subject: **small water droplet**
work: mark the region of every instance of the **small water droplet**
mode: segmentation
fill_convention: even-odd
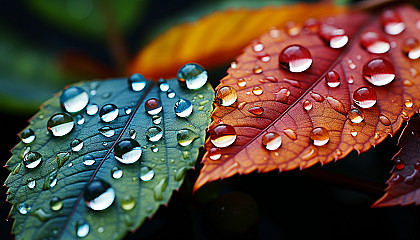
[[[321,24],[320,24],[319,20],[318,20],[314,18],[309,18],[307,19],[306,19],[303,25],[303,31],[305,34],[316,33],[320,30],[320,28]]]
[[[405,55],[409,58],[415,60],[413,59],[418,59],[420,56],[420,43],[418,39],[414,37],[410,37],[408,38],[407,38],[403,41],[402,50]]]
[[[129,132],[129,134],[130,138],[135,139],[136,135],[136,131],[134,129],[130,129]]]
[[[397,159],[396,161],[395,159],[395,168],[399,170],[403,169],[405,165],[403,161],[401,159]]]
[[[153,123],[158,125],[159,124],[160,124],[162,120],[161,116],[157,115],[154,115],[152,118]]]
[[[279,148],[281,146],[282,142],[281,136],[277,133],[273,132],[267,132],[262,138],[262,143],[268,151],[269,150],[275,150]]]
[[[347,113],[346,109],[344,105],[341,101],[330,96],[326,97],[327,101],[334,110],[344,115],[348,114]]]
[[[81,238],[85,237],[89,234],[90,228],[89,224],[85,222],[84,222],[81,221],[76,224],[76,233],[77,237]]]
[[[286,104],[288,103],[288,99],[291,93],[291,91],[287,88],[281,88],[276,94],[275,92],[276,101],[281,102]]]
[[[32,180],[31,178],[27,179],[30,181],[27,183],[27,187],[31,189],[35,188],[36,184],[36,180]]]
[[[86,111],[87,115],[91,116],[95,115],[98,112],[99,108],[97,104],[90,104],[86,107]]]
[[[63,136],[71,132],[74,126],[74,122],[72,118],[69,114],[65,113],[58,113],[56,114],[55,114],[49,119],[47,123],[47,127],[49,131],[53,136],[58,137]]]
[[[302,72],[306,70],[311,66],[312,62],[312,58],[310,53],[309,50],[304,47],[300,45],[290,45],[283,49],[279,56],[279,65],[288,70],[291,72]]]
[[[164,194],[163,194],[167,185],[168,181],[168,177],[164,177],[166,178],[161,179],[157,185],[153,188],[154,196],[154,197],[156,201],[160,201],[164,200]]]
[[[406,121],[410,120],[409,119],[408,113],[406,111],[402,111],[401,114],[402,119]]]
[[[362,34],[360,40],[360,45],[364,48],[369,52],[371,53],[380,54],[388,52],[391,46],[390,45],[382,36],[375,32],[373,32],[369,31]]]
[[[292,140],[296,140],[297,139],[297,135],[295,131],[289,128],[285,129],[283,131],[286,136]]]
[[[257,65],[256,64],[253,68],[253,72],[256,74],[261,74],[263,70],[262,70],[261,66]]]
[[[354,92],[353,95],[353,99],[356,105],[357,104],[359,107],[364,108],[370,108],[374,106],[376,104],[377,98],[375,90],[373,88],[369,86],[364,86],[366,87],[361,87]]]
[[[91,166],[96,163],[96,160],[91,155],[87,154],[83,156],[83,164],[86,166]]]
[[[375,132],[374,137],[375,140],[378,140],[381,136],[381,132]]]
[[[348,37],[345,32],[344,29],[341,29],[335,26],[329,25],[325,25],[325,24],[321,26],[319,33],[320,37],[332,48],[340,48],[344,47],[347,43],[348,41]]]
[[[205,85],[208,79],[208,74],[206,70],[201,66],[197,64],[191,63],[187,64],[186,64],[178,71],[177,76],[178,81],[181,87],[182,87],[193,90],[194,89],[198,89]]]
[[[307,111],[311,110],[313,106],[311,101],[307,100],[304,100],[303,104],[303,108]]]
[[[240,87],[245,87],[246,85],[247,84],[245,79],[241,78],[239,78],[237,82],[237,85]]]
[[[328,143],[329,141],[329,134],[328,130],[322,127],[315,127],[309,134],[309,136],[315,146],[322,146]]]
[[[140,173],[139,177],[142,181],[147,182],[153,179],[155,174],[154,170],[152,168],[145,166],[143,166],[142,168],[141,166]]]
[[[145,132],[147,140],[152,141],[150,142],[155,142],[159,141],[162,137],[163,136],[163,132],[161,128],[156,126],[152,126]]]
[[[254,87],[252,90],[253,94],[258,96],[262,94],[263,92],[263,91],[262,87],[258,86]]]
[[[94,180],[92,181],[87,183],[84,192],[84,199],[87,206],[88,207],[93,210],[98,211],[106,209],[114,202],[115,198],[115,192],[113,188],[112,188],[110,184],[102,180]]]
[[[35,136],[34,131],[31,129],[27,129],[23,131],[20,135],[21,141],[26,144],[28,144],[34,141],[36,137]]]
[[[235,129],[231,125],[225,124],[220,124],[210,130],[210,139],[213,144],[217,147],[222,148],[232,145],[235,141],[237,136],[236,133]]]
[[[182,117],[185,118],[190,116],[193,111],[193,107],[192,102],[186,99],[180,99],[175,103],[174,108],[175,113],[178,117]]]
[[[121,208],[124,210],[128,211],[132,209],[136,206],[136,202],[135,198],[134,198],[130,195],[125,195],[121,201]]]
[[[413,82],[410,80],[407,79],[403,81],[403,85],[407,87],[409,87],[413,85]]]
[[[171,89],[168,89],[167,93],[167,97],[171,99],[175,97],[176,95],[175,91]]]
[[[81,115],[77,115],[76,118],[76,123],[79,125],[81,125],[85,123],[85,118]]]
[[[161,112],[162,110],[162,106],[159,100],[155,98],[150,98],[152,99],[148,99],[145,103],[145,108],[146,112],[150,115],[155,115]]]
[[[18,210],[20,214],[25,215],[29,213],[31,211],[32,207],[29,205],[25,203],[21,203],[17,205],[17,210]]]
[[[352,109],[348,112],[347,117],[352,123],[359,123],[363,121],[364,119],[364,114],[359,110],[360,109],[354,108]]]
[[[128,138],[119,141],[114,148],[114,155],[116,159],[120,162],[124,164],[131,164],[139,160],[142,154],[142,149],[140,145],[137,141],[130,138]]]
[[[322,95],[314,92],[310,92],[312,93],[310,94],[313,99],[317,102],[323,102],[325,99]]]
[[[255,54],[255,55],[259,60],[263,62],[267,62],[270,61],[271,58],[270,55],[265,52],[259,52]]]
[[[58,211],[62,209],[63,205],[62,201],[59,197],[55,196],[53,196],[50,200],[50,202],[49,202],[51,210],[56,211]]]
[[[335,71],[330,71],[326,74],[325,79],[328,86],[334,88],[339,86],[341,82],[340,81],[340,75]]]
[[[124,110],[125,114],[129,115],[130,113],[131,115],[132,109],[131,108],[127,106],[128,107],[124,107]]]
[[[354,79],[353,76],[350,75],[347,79],[347,81],[349,84],[353,84],[354,83]]]
[[[114,136],[115,132],[115,130],[108,126],[103,126],[105,127],[102,127],[99,129],[98,130],[102,135],[109,138],[110,137]]]
[[[318,155],[318,149],[311,145],[310,147],[305,153],[302,157],[302,159],[306,161],[311,159]]]
[[[391,124],[391,120],[390,122],[389,118],[384,115],[380,115],[379,117],[379,121],[386,126],[392,125]]]
[[[82,140],[80,139],[74,139],[70,144],[70,148],[71,148],[73,152],[77,152],[81,150],[82,149],[84,144]]]
[[[411,99],[405,99],[404,102],[405,107],[410,108],[414,107],[413,106],[413,100]]]
[[[24,155],[23,162],[26,168],[29,169],[33,169],[37,167],[41,163],[42,159],[41,153],[35,152],[30,151]]]
[[[256,52],[260,52],[264,49],[264,45],[259,41],[255,40],[251,42],[251,46],[253,51]]]
[[[62,93],[60,97],[60,102],[62,106],[67,112],[72,113],[78,112],[84,109],[87,105],[89,101],[89,96],[87,92],[81,88],[79,87],[73,87],[73,86],[65,89]]]
[[[128,79],[128,84],[131,90],[136,91],[140,91],[144,89],[146,85],[146,79],[142,75],[138,73],[133,73]]]
[[[354,137],[356,137],[358,134],[358,132],[354,129],[353,128],[350,132],[350,134]]]
[[[263,114],[264,110],[263,108],[258,106],[255,106],[250,108],[249,107],[248,111],[253,114],[256,115],[260,116],[261,115]]]
[[[215,95],[215,99],[220,105],[225,106],[230,106],[237,101],[237,93],[235,89],[233,87],[229,86],[223,86],[216,91]],[[245,84],[246,82],[242,79]],[[239,86],[239,81],[238,84]]]
[[[70,157],[70,153],[68,152],[61,152],[56,155],[56,160],[59,164],[60,167],[64,165],[64,164]]]
[[[193,131],[189,129],[181,129],[177,134],[177,140],[179,144],[180,145],[184,147],[189,145],[197,138],[199,138],[199,135]]]
[[[288,21],[285,25],[285,29],[286,33],[290,36],[295,36],[299,34],[301,30],[302,27],[300,25],[293,21]]]
[[[111,174],[112,178],[116,179],[120,179],[123,175],[123,170],[117,167],[113,167],[111,170]]]
[[[117,106],[113,104],[105,104],[100,110],[99,114],[100,118],[103,122],[109,122],[113,121],[118,117],[119,111]]]
[[[208,154],[210,159],[215,161],[220,159],[221,155],[222,155],[221,152],[220,148],[213,148],[215,147],[211,148],[208,150]]]
[[[238,66],[237,62],[236,61],[232,61],[230,66],[231,66],[232,69],[236,69]]]
[[[388,10],[383,11],[380,18],[383,27],[385,32],[390,35],[397,35],[401,33],[406,27],[400,16],[396,11],[391,9],[386,9]]]
[[[383,86],[389,83],[395,79],[395,70],[393,64],[387,60],[382,58],[377,58],[371,60],[364,65],[363,70],[363,75],[366,80],[376,86]]]
[[[159,82],[159,88],[162,92],[166,92],[168,91],[170,87],[168,83],[165,79],[160,79]]]

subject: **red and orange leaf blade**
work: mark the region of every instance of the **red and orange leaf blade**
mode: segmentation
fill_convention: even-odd
[[[336,16],[318,20],[323,24],[331,24],[344,29],[350,40],[343,48],[332,49],[322,40],[318,34],[303,30],[296,36],[291,36],[281,29],[272,29],[258,40],[264,47],[263,52],[270,57],[268,61],[261,61],[261,52],[255,52],[252,47],[256,42],[245,48],[244,53],[238,57],[226,76],[216,90],[226,85],[235,88],[238,96],[236,103],[230,106],[221,106],[217,104],[212,116],[212,121],[209,130],[222,123],[234,126],[237,136],[236,140],[232,145],[220,149],[221,157],[213,161],[208,154],[214,147],[210,139],[205,144],[207,151],[202,160],[204,165],[195,185],[196,189],[208,182],[238,174],[246,174],[256,170],[260,172],[268,172],[276,169],[282,171],[298,168],[303,169],[318,163],[324,164],[344,157],[353,150],[363,152],[384,140],[388,134],[393,134],[400,128],[402,121],[409,118],[420,107],[420,76],[416,73],[420,66],[420,61],[410,59],[400,50],[406,38],[420,36],[420,29],[416,26],[420,13],[408,5],[394,9],[401,17],[406,26],[405,30],[397,35],[388,35],[384,31],[378,14],[370,14],[362,12]],[[312,65],[307,71],[300,73],[292,73],[280,67],[278,62],[279,54],[285,47],[293,44],[300,44],[310,51],[313,61]],[[375,86],[366,81],[361,73],[366,61],[380,57],[391,62],[395,69],[395,80],[384,86]],[[360,46],[360,34],[370,31],[377,33],[391,45],[390,51],[382,54],[370,53]],[[354,104],[352,95],[359,87],[370,86],[376,91],[377,101],[373,107],[361,108]],[[310,132],[316,127],[323,127],[329,131],[329,142],[322,146],[315,146],[309,136]],[[275,132],[282,137],[282,146],[275,150],[267,150],[262,143],[262,137],[269,132]],[[341,84],[337,87],[330,87],[326,84],[325,75],[333,69],[340,75]],[[354,123],[348,119],[348,112],[353,108],[358,108],[365,117],[361,123]],[[248,110],[253,107],[260,107],[264,109],[263,114],[255,115]],[[255,87],[262,87],[262,94],[254,94]],[[313,106],[308,110],[303,107],[309,103]]]

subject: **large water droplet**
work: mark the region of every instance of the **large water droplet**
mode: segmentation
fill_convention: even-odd
[[[88,183],[87,182],[84,192],[84,199],[87,206],[88,207],[93,210],[98,211],[103,210],[109,207],[114,202],[115,198],[115,192],[113,188],[106,182],[102,180],[94,180]]]
[[[191,63],[190,64],[186,64],[178,71],[177,76],[178,81],[180,85],[181,86],[185,88],[192,89],[198,89],[205,85],[208,79],[208,75],[206,70],[201,66],[197,64]]]
[[[145,108],[146,112],[150,115],[155,115],[161,112],[162,108],[162,106],[159,100],[155,98],[150,98],[152,99],[148,99],[145,103]]]
[[[341,82],[340,81],[340,75],[335,71],[330,71],[325,75],[325,79],[328,86],[334,88],[339,86]]]
[[[186,117],[190,116],[193,110],[193,107],[192,102],[186,99],[181,99],[177,101],[174,106],[174,110],[177,116],[186,118]]]
[[[189,129],[181,129],[177,134],[177,140],[179,144],[180,145],[184,147],[189,145],[197,138],[199,138],[199,135],[193,131]]]
[[[376,86],[383,86],[389,83],[395,79],[395,70],[393,64],[387,60],[382,58],[377,58],[371,60],[364,65],[363,70],[363,74],[364,78],[372,84]]]
[[[35,168],[41,163],[42,159],[41,153],[35,152],[30,151],[24,155],[23,162],[26,168],[31,169]]]
[[[142,154],[142,149],[140,145],[137,141],[130,138],[128,138],[119,141],[114,148],[114,155],[117,160],[122,163],[126,164],[130,164],[135,162],[139,160]]]
[[[359,107],[364,108],[369,108],[375,105],[376,104],[377,98],[376,92],[373,88],[369,86],[364,86],[366,87],[361,87],[354,92],[353,95],[353,99],[356,105],[357,104]]]
[[[20,135],[21,141],[26,144],[28,144],[34,141],[35,139],[35,135],[33,130],[31,129],[27,129],[23,131]]]
[[[95,115],[98,112],[99,108],[97,104],[90,104],[86,107],[86,111],[87,115],[91,116]]]
[[[74,122],[72,118],[69,114],[65,113],[57,113],[50,118],[47,123],[47,127],[49,131],[52,135],[57,137],[66,135],[67,134],[71,132],[74,126]]]
[[[315,146],[322,146],[328,143],[329,139],[329,134],[328,130],[322,127],[315,127],[309,134],[309,136]]]
[[[406,27],[400,16],[395,10],[389,9],[384,11],[383,11],[380,18],[385,32],[390,35],[397,35],[401,33]]]
[[[125,195],[121,201],[121,205],[122,209],[127,211],[132,209],[136,206],[136,202],[135,198],[134,198],[130,195]]]
[[[312,58],[310,53],[309,50],[302,46],[297,44],[295,45],[290,45],[283,49],[279,56],[279,64],[284,68],[285,68],[291,72],[302,72],[306,70],[311,66],[312,62]]]
[[[49,202],[51,210],[56,211],[58,211],[62,209],[63,205],[62,201],[59,197],[55,196],[53,196],[50,200],[50,202]]]
[[[217,147],[222,148],[229,146],[235,142],[237,136],[236,133],[235,129],[231,125],[225,124],[220,124],[210,130],[210,139],[213,144]]]
[[[89,224],[85,222],[79,221],[81,222],[77,222],[76,227],[76,233],[77,237],[81,238],[85,237],[89,234],[90,228]]]
[[[409,58],[415,60],[413,59],[418,59],[420,56],[420,43],[418,39],[414,37],[410,37],[408,38],[407,38],[403,41],[402,50],[405,55]]]
[[[364,119],[364,115],[359,109],[355,108],[354,108],[350,110],[347,115],[348,119],[353,123],[359,123],[363,121]]]
[[[29,205],[25,203],[21,203],[17,205],[17,210],[18,210],[20,214],[25,215],[31,211],[32,207]]]
[[[81,150],[83,148],[84,144],[82,140],[80,139],[74,139],[70,144],[70,148],[71,148],[73,152],[77,152]]]
[[[258,106],[255,106],[250,108],[247,110],[251,113],[255,115],[259,115],[258,116],[263,114],[264,110],[263,108]]]
[[[375,32],[366,32],[361,35],[360,41],[360,45],[364,48],[369,52],[371,53],[380,54],[388,52],[390,48],[390,44],[382,37],[377,33]]]
[[[220,105],[225,106],[229,106],[236,102],[237,98],[237,93],[235,89],[233,87],[229,86],[223,86],[216,91],[215,95],[215,99]],[[244,81],[246,85],[246,83],[244,80],[243,83]],[[239,81],[238,84],[239,86]]]
[[[114,179],[118,179],[122,177],[123,175],[123,170],[117,167],[113,167],[111,170],[111,175]]]
[[[87,92],[81,88],[79,87],[69,87],[63,91],[60,97],[60,102],[63,108],[68,112],[73,113],[78,112],[84,109],[87,105],[89,101],[89,96]]]
[[[208,154],[210,159],[215,161],[220,159],[221,155],[222,155],[221,152],[220,148],[213,148],[215,147],[211,148],[208,150]]]
[[[154,127],[150,127],[146,132],[146,137],[148,141],[154,142],[158,141],[162,138],[163,134],[163,132],[161,128],[156,126],[152,126]]]
[[[98,130],[102,135],[109,138],[110,137],[114,136],[115,132],[115,130],[108,126],[103,126],[105,127],[102,127],[99,129]]]
[[[269,150],[274,150],[278,149],[281,145],[282,141],[281,137],[278,133],[272,132],[267,132],[262,138],[262,143],[268,151]]]
[[[113,104],[105,104],[100,110],[99,114],[100,118],[103,122],[110,122],[114,120],[118,117],[119,111],[117,106]]]
[[[155,174],[153,169],[149,167],[145,166],[143,166],[142,168],[141,166],[139,178],[143,181],[146,182],[152,180]]]
[[[319,32],[320,37],[332,48],[340,48],[344,47],[347,43],[348,41],[348,37],[345,32],[344,29],[341,29],[335,26],[329,25],[322,25]]]
[[[138,73],[133,73],[128,79],[128,84],[131,90],[136,91],[140,91],[144,89],[146,85],[146,79],[142,75]]]

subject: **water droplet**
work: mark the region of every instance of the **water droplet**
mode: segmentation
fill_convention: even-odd
[[[163,134],[163,132],[161,128],[156,126],[151,126],[146,132],[146,137],[148,141],[154,142],[158,141],[162,138]]]
[[[164,194],[163,194],[167,185],[168,181],[168,177],[164,177],[166,178],[161,179],[157,185],[153,188],[154,196],[154,197],[156,201],[160,201],[164,200]]]
[[[114,120],[118,117],[119,111],[117,106],[113,104],[106,104],[101,108],[99,113],[100,119],[104,122],[110,122]]]
[[[396,161],[395,159],[395,168],[399,170],[403,169],[405,165],[403,161],[401,159],[397,159]]]
[[[159,124],[160,124],[162,120],[161,116],[157,115],[154,115],[152,118],[153,123],[158,125]]]
[[[30,181],[27,183],[27,187],[31,189],[33,189],[36,185],[36,180],[32,180],[31,178],[27,179]]]
[[[87,115],[91,116],[95,115],[98,111],[99,109],[97,104],[90,104],[86,107],[86,111]]]
[[[304,47],[300,45],[290,45],[283,49],[279,56],[279,64],[284,68],[285,68],[291,72],[302,72],[306,70],[311,66],[312,62],[312,58],[310,53],[309,50]]]
[[[350,75],[347,79],[347,81],[349,84],[353,84],[354,82],[354,77]]]
[[[141,166],[140,173],[139,177],[142,181],[147,182],[153,179],[153,178],[155,174],[153,169],[149,167],[145,166],[143,166],[142,168]]]
[[[197,138],[199,138],[199,135],[193,131],[189,129],[181,129],[177,134],[177,140],[179,144],[180,145],[184,147],[189,145]]]
[[[289,97],[291,93],[289,89],[287,88],[281,88],[276,94],[275,92],[276,101],[277,101],[287,104],[288,102],[288,97]]]
[[[246,85],[247,84],[245,79],[241,78],[239,80],[238,78],[237,85],[240,87],[245,87]]]
[[[401,114],[402,119],[406,121],[410,120],[409,119],[408,113],[406,111],[402,111]]]
[[[49,202],[51,210],[56,211],[58,211],[62,209],[63,205],[62,201],[59,197],[55,196],[53,196],[50,200],[50,202]]]
[[[210,130],[210,139],[213,144],[217,147],[222,148],[232,145],[235,141],[237,136],[236,133],[235,129],[231,125],[225,124],[220,124]]]
[[[237,101],[237,94],[236,90],[233,87],[229,86],[223,86],[216,91],[215,95],[215,99],[220,105],[225,106],[230,106]],[[245,80],[242,79],[245,84],[246,84]],[[239,81],[238,84],[239,86]]]
[[[366,87],[361,87],[354,92],[353,95],[353,99],[356,105],[357,104],[359,107],[364,108],[369,108],[375,105],[377,100],[376,92],[375,91],[372,87],[368,86],[364,86]]]
[[[375,140],[378,140],[381,136],[381,132],[375,132],[374,137]]]
[[[319,21],[317,19],[313,18],[309,18],[305,20],[303,28],[304,28],[303,31],[305,34],[316,33],[319,31],[321,25]]]
[[[132,109],[129,107],[124,107],[124,110],[125,114],[129,115],[130,113],[131,115]]]
[[[413,82],[411,80],[407,79],[403,81],[403,85],[407,87],[409,87],[413,85]]]
[[[29,205],[25,203],[19,203],[21,204],[17,205],[17,210],[18,210],[20,214],[25,215],[31,211],[32,207]]]
[[[406,38],[403,42],[402,49],[403,52],[408,58],[413,59],[418,59],[420,56],[420,43],[418,39],[414,37],[408,37],[410,38]]]
[[[358,132],[354,129],[353,128],[350,132],[350,134],[354,137],[356,137],[358,134]]]
[[[136,135],[136,131],[134,129],[130,129],[129,132],[129,134],[130,138],[135,139]]]
[[[256,106],[254,107],[252,107],[248,109],[249,112],[255,115],[259,115],[258,116],[263,114],[264,110],[262,107]]]
[[[81,238],[85,237],[89,234],[90,228],[89,224],[85,222],[78,222],[76,225],[76,233],[77,237]]]
[[[115,130],[108,126],[103,126],[105,127],[102,127],[99,129],[98,130],[102,135],[109,138],[110,137],[114,136],[115,132]]]
[[[17,163],[13,169],[11,173],[14,175],[16,174],[20,171],[21,163]]]
[[[81,125],[85,123],[85,118],[81,115],[77,115],[76,118],[76,123],[79,125]]]
[[[405,99],[404,102],[405,107],[410,108],[414,107],[413,106],[413,102],[412,99]]]
[[[37,167],[41,163],[42,159],[41,153],[35,152],[30,151],[24,155],[23,162],[26,168],[29,169],[33,169]]]
[[[385,32],[390,35],[397,35],[401,33],[406,27],[402,20],[401,19],[400,15],[395,11],[390,9],[386,9],[388,10],[383,11],[380,18]]]
[[[83,158],[83,164],[86,166],[91,166],[97,162],[95,160],[91,155],[87,154],[88,155],[84,155]]]
[[[169,89],[167,92],[167,97],[171,99],[175,97],[176,95],[177,94],[173,91],[175,90]]]
[[[135,198],[134,198],[130,195],[125,195],[121,201],[121,205],[122,209],[128,211],[132,209],[136,206],[136,202]]]
[[[206,70],[201,66],[197,64],[191,63],[190,64],[186,64],[178,71],[177,76],[180,86],[189,89],[198,89],[205,85],[208,79],[208,74]]]
[[[123,175],[123,170],[117,167],[113,167],[111,170],[111,176],[115,179],[120,179]]]
[[[257,96],[262,94],[263,92],[263,91],[262,87],[257,86],[252,89],[253,94],[257,95]]]
[[[289,128],[283,130],[284,134],[292,140],[296,140],[297,139],[297,135],[295,131]]]
[[[183,117],[185,118],[190,116],[193,111],[193,107],[192,102],[186,99],[180,99],[175,103],[174,108],[175,114],[179,117]]]
[[[130,138],[128,138],[119,141],[114,148],[114,155],[116,159],[117,160],[122,163],[126,164],[130,164],[135,162],[139,160],[142,154],[142,149],[140,145],[137,141]]]
[[[256,74],[261,74],[263,70],[262,70],[261,66],[257,65],[256,64],[253,68],[253,72]]]
[[[292,21],[288,21],[285,25],[285,29],[286,33],[290,36],[295,36],[299,34],[301,30],[301,26],[296,23],[297,22]]]
[[[78,112],[84,109],[87,105],[89,101],[89,96],[87,92],[81,88],[79,87],[67,87],[62,93],[60,97],[60,102],[63,108],[68,112],[73,113]]]
[[[264,49],[264,45],[259,41],[255,40],[251,42],[251,46],[253,51],[256,52],[260,52]]]
[[[302,159],[306,161],[311,159],[318,155],[318,149],[311,145],[310,146],[308,150],[307,149],[304,155],[303,154]]]
[[[61,152],[56,155],[56,160],[59,164],[60,167],[64,165],[64,164],[70,157],[70,153],[68,152]]]
[[[162,106],[159,100],[155,98],[150,98],[152,99],[148,99],[145,103],[145,108],[146,112],[150,115],[155,115],[161,112],[162,108]]]
[[[268,151],[269,150],[275,150],[279,148],[281,146],[282,142],[281,136],[277,133],[273,132],[267,132],[262,138],[262,143]]]
[[[340,75],[335,71],[330,71],[326,74],[325,79],[328,86],[334,88],[339,86],[341,82],[340,81]]]
[[[72,118],[69,114],[65,113],[57,113],[50,118],[47,123],[47,127],[49,131],[52,135],[56,137],[63,136],[71,132],[74,126],[74,122]]]
[[[311,101],[307,100],[306,99],[303,103],[303,108],[307,111],[311,110],[313,106]]]
[[[393,64],[387,60],[382,58],[377,58],[371,60],[364,65],[363,70],[363,75],[365,79],[371,83],[376,86],[383,86],[389,83],[394,80],[395,76],[395,70]]]
[[[309,134],[309,136],[315,146],[322,146],[328,143],[329,139],[329,134],[328,130],[322,127],[315,127]]]
[[[321,95],[319,94],[314,92],[310,92],[312,93],[310,94],[313,99],[318,102],[322,102],[326,99]]]
[[[348,112],[347,117],[352,123],[359,123],[363,121],[364,119],[364,114],[359,110],[360,109],[354,108],[352,109]]]
[[[170,87],[168,83],[165,79],[160,79],[159,82],[159,88],[162,92],[166,92],[168,91]]]
[[[344,115],[348,114],[347,113],[346,109],[344,105],[341,101],[334,98],[330,96],[326,97],[327,101],[334,110]]]
[[[231,67],[232,69],[236,69],[238,66],[237,62],[236,61],[232,61],[231,63]]]
[[[271,58],[270,55],[264,52],[260,52],[255,54],[258,59],[263,62],[267,62],[270,61]]]
[[[320,37],[332,48],[340,48],[344,47],[347,43],[348,41],[348,37],[345,32],[344,29],[341,29],[335,26],[329,25],[322,25],[319,32]]]
[[[379,121],[386,126],[392,125],[391,124],[391,120],[390,122],[389,118],[384,115],[380,115],[379,117]]]
[[[92,181],[87,183],[84,192],[84,199],[87,206],[88,207],[93,210],[98,211],[103,210],[109,207],[114,202],[115,198],[115,192],[113,188],[112,188],[110,184],[102,180],[94,180]]]
[[[219,160],[222,154],[221,155],[221,150],[218,148],[213,148],[215,147],[211,148],[208,150],[208,154],[210,159],[216,161],[214,160]]]
[[[23,143],[28,144],[34,141],[35,139],[35,135],[32,129],[27,129],[23,131],[20,135],[21,140]]]
[[[71,147],[72,151],[76,152],[80,151],[83,147],[84,144],[82,140],[80,139],[74,139],[70,144],[70,149]]]
[[[128,79],[128,84],[131,90],[136,91],[140,91],[144,89],[146,85],[146,79],[142,75],[138,73],[133,73]]]
[[[388,52],[390,48],[390,45],[382,36],[375,32],[366,32],[361,35],[360,41],[360,45],[364,48],[369,52],[371,53],[380,54]]]

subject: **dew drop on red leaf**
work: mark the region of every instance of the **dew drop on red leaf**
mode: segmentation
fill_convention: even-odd
[[[411,59],[418,59],[420,56],[420,43],[418,39],[414,37],[409,37],[403,41],[402,50],[407,57]]]
[[[284,48],[282,51],[279,56],[279,64],[284,68],[290,71],[291,72],[301,72],[305,71],[311,66],[312,62],[312,58],[310,53],[308,49],[300,45],[296,44],[295,45],[291,45]]]
[[[230,125],[226,124],[220,124],[210,130],[210,137],[211,141],[216,147],[223,148],[231,145],[235,142],[236,138],[236,133],[235,128]]]
[[[328,143],[330,138],[328,130],[322,127],[317,127],[313,129],[312,130],[309,134],[309,138],[312,140],[314,145],[317,146],[322,146]]]
[[[393,64],[387,60],[383,58],[377,58],[369,61],[364,65],[363,70],[363,77],[372,84],[376,86],[383,86],[388,84],[394,80],[395,78],[395,70]]]
[[[380,35],[378,33],[369,31],[362,34],[360,39],[360,43],[362,47],[366,49],[368,52],[373,53],[380,54],[388,52],[390,48],[390,44]]]
[[[377,100],[377,96],[376,92],[373,88],[369,86],[365,86],[365,87],[358,88],[353,94],[353,99],[356,105],[357,104],[359,107],[364,108],[370,108],[374,106],[376,104]]]

